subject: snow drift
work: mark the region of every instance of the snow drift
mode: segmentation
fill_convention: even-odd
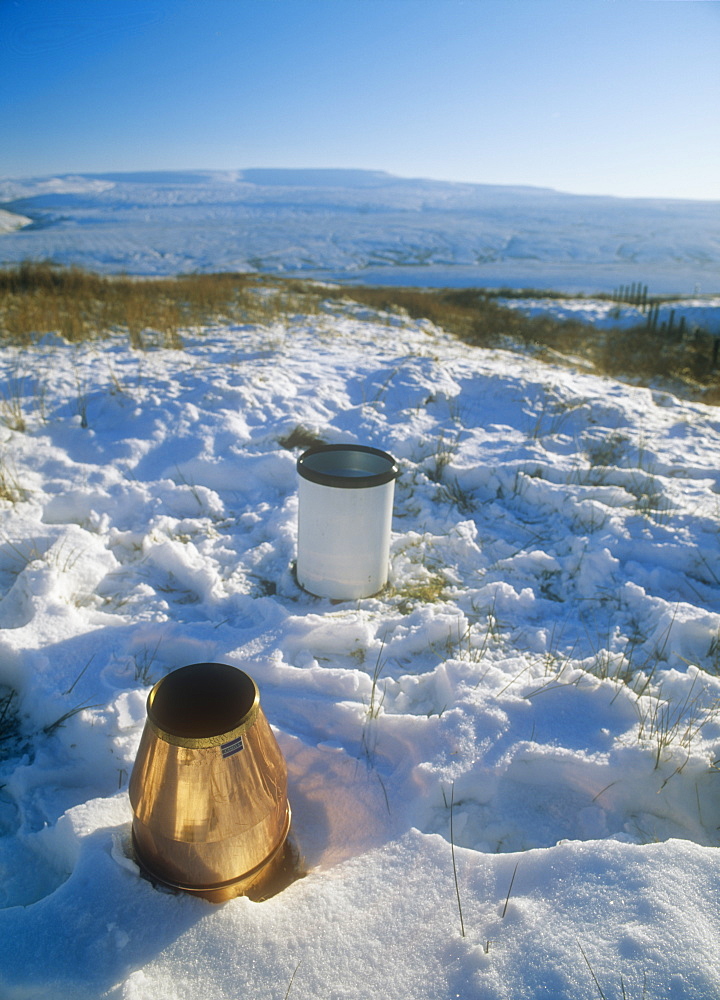
[[[377,997],[589,1000],[599,994],[706,999],[720,992],[718,968],[720,603],[718,568],[718,412],[674,395],[537,363],[521,354],[467,348],[430,325],[329,304],[326,314],[267,326],[222,327],[185,333],[185,350],[136,351],[120,337],[79,347],[51,337],[31,348],[0,351],[2,373],[24,415],[23,427],[1,406],[0,667],[2,730],[0,777],[0,992],[4,998],[187,1000],[198,997],[363,998]],[[150,685],[174,667],[203,660],[235,663],[254,677],[288,766],[294,842],[302,859],[295,881],[265,903],[239,898],[221,906],[159,890],[142,878],[132,856],[127,781],[137,752]],[[377,597],[340,603],[308,596],[295,582],[298,440],[364,443],[390,451],[402,465],[395,496],[389,588]]]

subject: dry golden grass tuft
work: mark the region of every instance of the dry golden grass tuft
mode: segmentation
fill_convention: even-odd
[[[277,288],[253,275],[234,273],[181,275],[176,277],[144,279],[125,275],[103,276],[74,267],[62,268],[48,262],[26,262],[10,269],[0,270],[0,341],[25,345],[48,333],[56,333],[75,343],[118,332],[126,333],[135,347],[143,347],[147,344],[181,348],[181,330],[219,322],[263,322],[285,313],[298,310],[303,304],[303,291],[281,283]]]

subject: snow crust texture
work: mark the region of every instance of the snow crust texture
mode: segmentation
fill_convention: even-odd
[[[254,998],[587,999],[599,996],[706,998],[720,995],[717,960],[720,802],[719,412],[673,395],[541,363],[519,353],[468,349],[426,322],[411,322],[335,303],[319,316],[269,325],[187,331],[184,350],[133,350],[120,338],[75,347],[55,338],[0,354],[6,397],[0,404],[1,531],[0,536],[0,872],[0,995],[6,1000],[178,1000]],[[294,841],[305,875],[265,902],[237,899],[221,906],[158,890],[141,877],[131,856],[127,791],[151,685],[175,666],[211,660],[235,664],[253,676],[289,767]],[[390,451],[403,467],[396,488],[388,590],[371,599],[335,603],[310,596],[295,583],[298,453],[312,439],[367,444]]]

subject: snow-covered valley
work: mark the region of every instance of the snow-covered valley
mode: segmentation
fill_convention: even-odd
[[[464,184],[399,178],[382,172],[356,171],[247,170],[88,175],[0,180],[0,209],[31,221],[0,240],[0,263],[49,258],[95,270],[147,275],[216,270],[256,271],[410,285],[555,288],[570,293],[609,292],[620,285],[647,284],[654,295],[720,291],[720,203],[569,195],[548,189]]]

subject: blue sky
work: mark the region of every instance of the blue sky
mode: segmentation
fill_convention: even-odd
[[[538,185],[576,193],[720,199],[720,3],[715,0],[0,0],[0,178],[58,173],[200,168],[341,167],[385,170],[398,175],[480,183]]]

